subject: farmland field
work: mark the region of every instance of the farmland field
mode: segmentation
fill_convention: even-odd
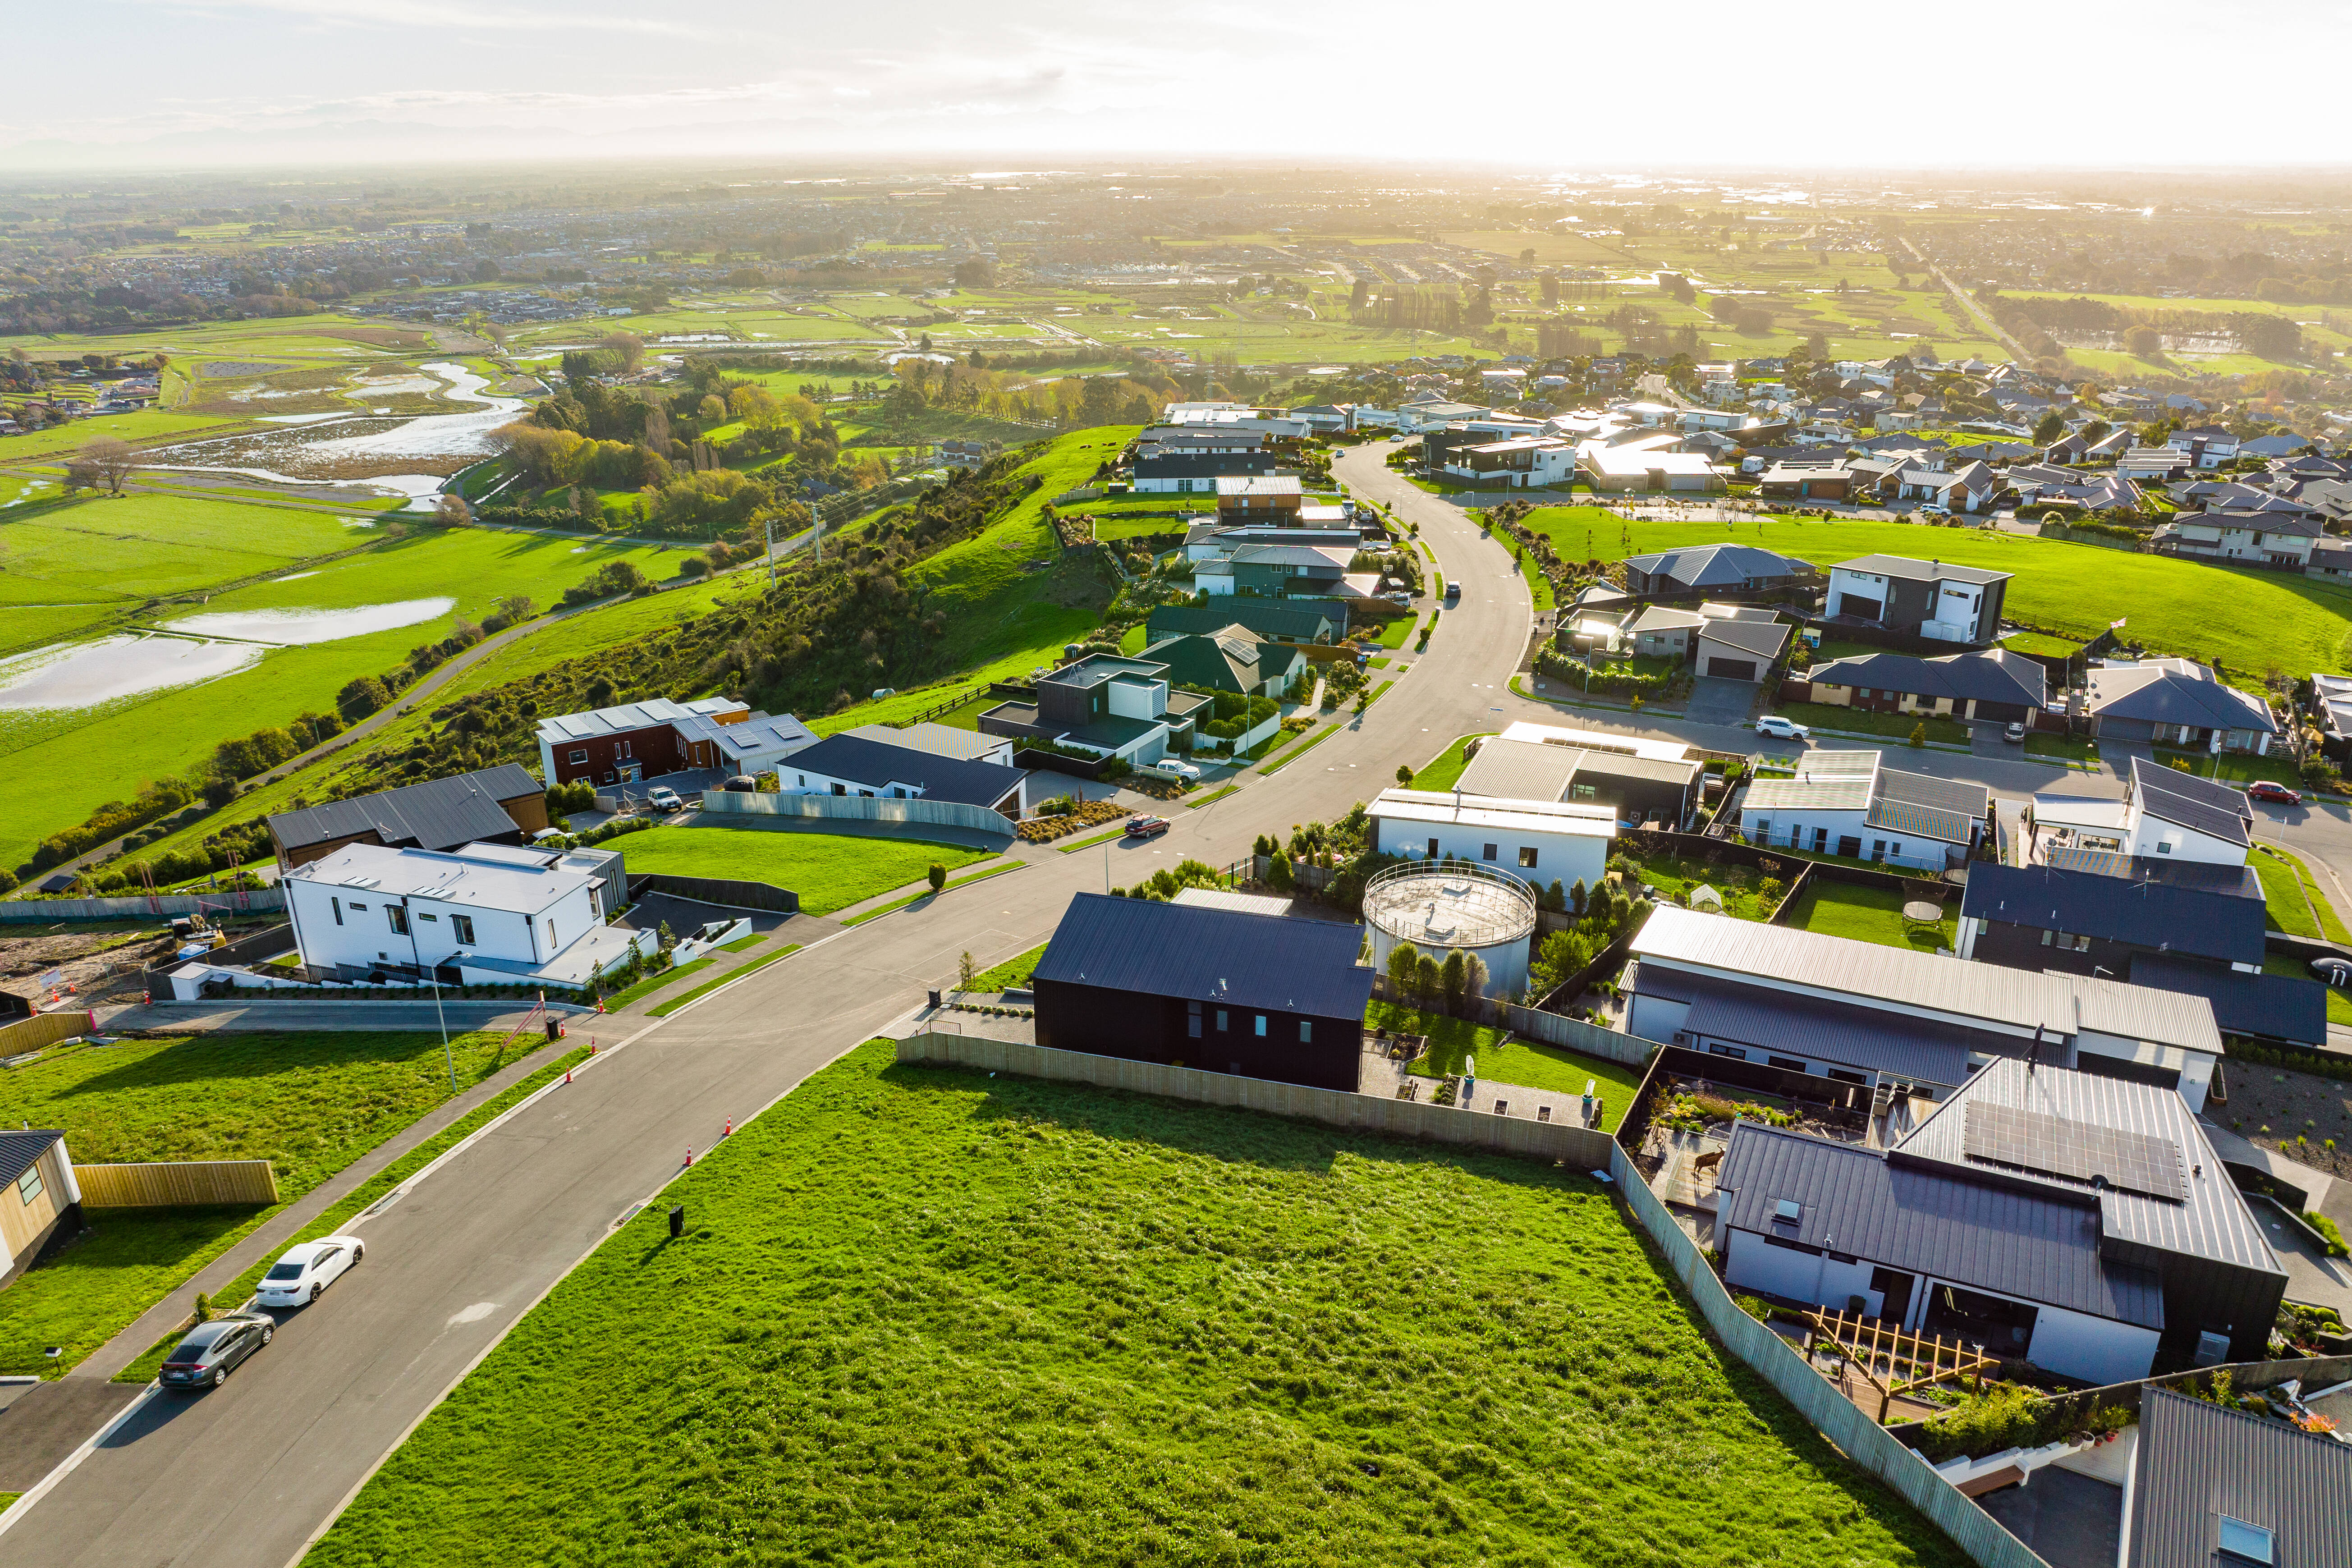
[[[2273,660],[2292,673],[2352,671],[2352,591],[2316,579],[1983,531],[1825,517],[1768,517],[1726,523],[1625,521],[1597,507],[1543,508],[1527,519],[1567,559],[1582,561],[1590,552],[1606,560],[1696,543],[1727,542],[1759,544],[1822,566],[1874,552],[1932,559],[2015,573],[2006,591],[2006,614],[2021,623],[2086,643],[2117,619],[2127,621],[2125,634],[2158,652],[2222,662],[2229,679],[2257,684]]]
[[[992,852],[918,840],[861,837],[791,826],[745,826],[703,822],[683,826],[658,826],[614,841],[631,874],[653,873],[763,882],[798,893],[803,913],[824,915],[922,879],[931,863],[943,864],[950,873],[961,867],[993,858]]]
[[[207,1034],[65,1050],[0,1078],[0,1118],[64,1130],[73,1159],[83,1164],[151,1161],[269,1159],[283,1206],[449,1097],[440,1038],[435,1034],[336,1033]],[[277,1209],[90,1210],[91,1236],[0,1291],[0,1373],[58,1376]],[[452,1040],[460,1088],[491,1076],[540,1042],[526,1037],[502,1057],[497,1035],[460,1035]],[[54,1361],[42,1353],[48,1344],[65,1347]]]
[[[316,1565],[598,1562],[653,1563],[1558,1563],[1570,1568],[1957,1567],[1964,1559],[1928,1525],[1845,1462],[1759,1380],[1709,1342],[1695,1314],[1589,1177],[1526,1162],[1384,1141],[1265,1117],[1015,1079],[898,1066],[878,1041],[825,1069],[721,1145],[556,1287],[391,1457],[310,1554]],[[691,1217],[685,1239],[667,1240],[662,1210],[677,1200]]]
[[[0,510],[0,603],[13,605],[106,600],[128,602],[182,594],[369,542],[374,536],[361,523],[324,511],[212,500],[134,494],[93,498],[18,517]]]
[[[46,836],[82,820],[96,805],[128,795],[140,781],[194,767],[220,742],[288,721],[305,710],[330,709],[346,681],[398,665],[411,647],[446,637],[459,615],[478,622],[505,594],[527,594],[543,606],[609,560],[630,559],[654,578],[667,576],[686,552],[667,547],[610,544],[562,537],[469,530],[395,540],[365,552],[158,614],[163,621],[220,616],[242,620],[201,622],[195,630],[270,640],[270,617],[285,613],[413,605],[404,625],[301,646],[270,647],[242,669],[196,684],[148,691],[87,708],[0,712],[0,739],[16,764],[0,783],[0,867],[18,864]],[[109,767],[92,770],[77,762],[97,753],[109,758]],[[315,526],[318,519],[289,512],[296,524]]]

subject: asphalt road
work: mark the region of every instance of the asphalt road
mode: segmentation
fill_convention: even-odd
[[[1099,853],[1040,856],[1027,869],[845,931],[657,1023],[479,1138],[405,1197],[359,1224],[368,1257],[315,1306],[289,1314],[275,1342],[212,1394],[150,1398],[45,1498],[0,1516],[0,1563],[270,1567],[295,1560],[387,1453],[524,1311],[733,1119],[738,1124],[920,1001],[924,988],[950,980],[964,950],[983,966],[1043,942],[1076,891],[1099,889],[1107,873]],[[1531,602],[1503,546],[1479,538],[1457,510],[1391,479],[1363,453],[1348,453],[1341,472],[1365,494],[1402,505],[1465,593],[1418,665],[1371,708],[1289,767],[1199,810],[1178,810],[1165,837],[1110,851],[1108,878],[1125,884],[1189,856],[1221,864],[1242,856],[1257,834],[1341,814],[1462,732],[1491,727],[1527,637]]]
[[[983,967],[1043,942],[1074,893],[1131,881],[1190,855],[1218,865],[1241,857],[1256,835],[1342,814],[1459,734],[1563,711],[1515,696],[1506,685],[1526,644],[1531,603],[1504,545],[1480,539],[1454,503],[1417,490],[1380,468],[1378,448],[1354,448],[1337,461],[1350,487],[1417,521],[1463,596],[1416,667],[1363,716],[1285,769],[1204,808],[1174,811],[1167,837],[1100,853],[1038,856],[1028,868],[844,931],[664,1020],[600,1020],[623,1045],[457,1152],[429,1181],[357,1224],[367,1259],[316,1305],[289,1315],[276,1342],[213,1394],[149,1400],[38,1504],[0,1514],[0,1562],[84,1568],[129,1564],[272,1568],[296,1560],[389,1451],[534,1302],[679,1170],[688,1151],[708,1151],[729,1118],[739,1124],[919,1002],[923,988],[948,981],[965,950]],[[2066,782],[2090,791],[2116,784],[1997,754],[1911,753],[1906,764],[1983,780],[2010,796]],[[2283,841],[2352,845],[2340,808],[2278,826]],[[1730,749],[1752,749],[1749,731],[1655,721],[1640,727]],[[1577,712],[1566,722],[1629,729],[1605,714]]]

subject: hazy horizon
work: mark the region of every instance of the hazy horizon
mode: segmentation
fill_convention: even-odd
[[[928,0],[804,14],[716,0],[686,16],[649,16],[614,0],[583,0],[563,8],[515,0],[128,0],[113,8],[27,11],[10,39],[20,58],[103,62],[100,86],[66,70],[27,75],[0,110],[0,147],[13,173],[194,167],[950,157],[1379,163],[1536,172],[1683,166],[1832,171],[2315,172],[2347,163],[2323,91],[2267,95],[2257,116],[2166,104],[2137,89],[2178,75],[2189,37],[2201,77],[2224,85],[2277,72],[2280,37],[2323,59],[2352,39],[2352,10],[2296,0],[2264,6],[2155,5],[2118,29],[2109,9],[1996,2],[1970,12],[1969,33],[1845,0],[1807,8],[1801,26],[1757,21],[1752,8],[1701,0],[1672,18],[1606,9],[1473,24],[1389,3],[1349,7],[1325,20],[1221,5],[1120,16],[1057,0],[1022,0],[986,15]]]

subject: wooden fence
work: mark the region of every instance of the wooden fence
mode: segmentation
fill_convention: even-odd
[[[94,1032],[92,1014],[83,1008],[40,1014],[0,1027],[0,1058],[13,1057],[34,1051],[65,1039]]]
[[[279,1197],[271,1163],[266,1160],[247,1161],[91,1164],[75,1163],[75,1173],[86,1208],[276,1205]]]
[[[257,890],[163,894],[118,898],[0,900],[0,921],[48,923],[63,920],[143,920],[203,913],[208,916],[235,918],[245,913],[276,911],[285,909],[285,893],[275,888]]]
[[[1503,1007],[1504,1019],[1514,1035],[1637,1068],[1644,1067],[1658,1047],[1653,1042],[1583,1020],[1507,1003]]]

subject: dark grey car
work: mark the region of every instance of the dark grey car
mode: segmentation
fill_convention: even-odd
[[[163,1387],[187,1391],[219,1386],[231,1370],[271,1340],[276,1321],[266,1314],[239,1311],[195,1326],[166,1357],[158,1377]]]

